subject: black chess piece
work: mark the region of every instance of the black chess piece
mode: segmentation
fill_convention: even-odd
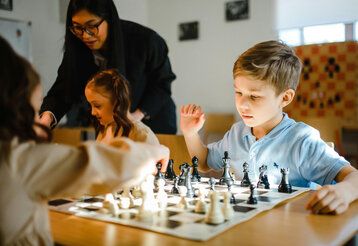
[[[186,197],[191,198],[195,197],[194,196],[194,192],[191,182],[191,174],[192,168],[191,166],[187,166],[186,168],[185,166],[185,172],[184,177],[185,175],[185,180],[184,182],[187,189]]]
[[[185,170],[189,165],[188,163],[184,163],[180,165],[179,168],[181,172],[180,171],[179,181],[178,185],[181,186],[185,186]]]
[[[158,187],[158,180],[163,179],[164,181],[164,175],[161,171],[162,164],[158,162],[156,165],[157,171],[156,175],[155,176],[155,182],[154,180],[155,189],[159,188]]]
[[[174,163],[173,159],[170,159],[168,162],[167,170],[166,171],[165,175],[165,179],[172,180],[174,180],[176,177],[176,175],[173,167]]]
[[[178,185],[179,177],[177,177],[179,176],[175,177],[174,184],[171,190],[171,194],[179,194],[179,190]]]
[[[268,189],[270,189],[270,186],[267,175],[267,165],[263,165],[259,167],[259,172],[260,172],[259,176],[259,180],[257,184],[257,188]]]
[[[288,176],[289,172],[289,168],[281,168],[282,178],[280,183],[278,187],[278,192],[285,193],[292,193],[292,187],[290,183],[289,182]]]
[[[228,192],[232,193],[231,194],[230,200],[230,204],[236,204],[236,200],[234,195],[231,191],[231,185],[227,184]]]
[[[219,184],[222,185],[226,184],[231,186],[234,183],[234,179],[232,177],[230,173],[230,159],[228,155],[228,151],[225,151],[224,153],[224,157],[222,159],[223,164],[224,168],[223,167],[223,172],[222,176],[219,181]]]
[[[201,177],[198,171],[198,159],[195,155],[192,159],[192,166],[193,168],[191,181],[194,182],[199,182],[201,181]]]
[[[215,191],[215,187],[216,181],[214,177],[210,177],[209,181],[210,189],[211,191]]]
[[[252,184],[250,186],[250,195],[247,201],[247,204],[257,204],[257,199],[254,195],[255,186]]]
[[[248,164],[245,162],[243,165],[243,170],[244,176],[241,182],[241,187],[249,187],[251,184],[251,182],[248,175]]]

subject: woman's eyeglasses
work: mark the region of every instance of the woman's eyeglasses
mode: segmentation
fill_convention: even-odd
[[[98,28],[102,23],[105,20],[103,19],[97,23],[93,25],[74,25],[69,27],[70,31],[75,35],[79,37],[82,37],[84,32],[91,36],[94,36],[98,34]]]

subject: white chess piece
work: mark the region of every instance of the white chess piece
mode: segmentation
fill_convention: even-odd
[[[178,208],[185,209],[189,208],[188,207],[188,203],[186,199],[187,188],[184,186],[179,186],[179,191],[181,198],[178,204],[177,203]]]
[[[109,193],[105,195],[105,199],[103,203],[103,207],[108,208],[110,212],[112,215],[117,217],[119,214],[119,210],[118,203],[114,198],[113,194]]]
[[[234,213],[234,211],[232,205],[230,204],[231,192],[225,192],[224,195],[224,200],[223,207],[222,209],[225,220],[229,220],[233,217]]]
[[[156,182],[158,182],[158,189],[159,189],[157,194],[157,198],[159,207],[160,210],[164,210],[167,206],[168,201],[168,197],[164,189],[165,181],[164,179],[160,179]]]
[[[132,194],[130,193],[130,189],[126,187],[126,188],[123,189],[123,194],[122,192],[120,206],[123,209],[133,208],[134,206],[134,202]]]
[[[141,185],[142,201],[142,203],[138,211],[137,218],[142,221],[146,221],[151,220],[153,219],[154,215],[158,210],[158,205],[156,201],[155,200],[153,190],[154,185],[153,184],[154,178],[151,174]]]
[[[220,204],[218,194],[216,191],[212,191],[210,194],[210,205],[208,213],[207,213],[205,218],[205,222],[209,224],[220,224],[224,222],[224,217]]]
[[[195,206],[195,210],[193,210],[197,213],[206,213],[207,211],[207,205],[205,201],[205,189],[202,187],[200,187],[199,190],[199,195],[198,193],[199,198],[196,203]]]

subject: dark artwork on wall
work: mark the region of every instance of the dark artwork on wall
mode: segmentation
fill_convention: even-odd
[[[199,35],[199,22],[197,21],[193,22],[181,23],[179,25],[179,40],[181,41],[190,40],[194,40],[198,39]]]
[[[7,10],[11,11],[13,9],[12,0],[0,0],[0,9]]]
[[[247,19],[249,18],[249,0],[238,0],[236,1],[227,2],[226,5],[226,19],[227,21],[231,21]]]

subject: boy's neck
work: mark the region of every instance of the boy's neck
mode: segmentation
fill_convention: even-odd
[[[256,138],[257,141],[265,136],[274,128],[281,122],[284,116],[282,112],[267,122],[259,126],[253,127],[251,129],[252,133]]]

